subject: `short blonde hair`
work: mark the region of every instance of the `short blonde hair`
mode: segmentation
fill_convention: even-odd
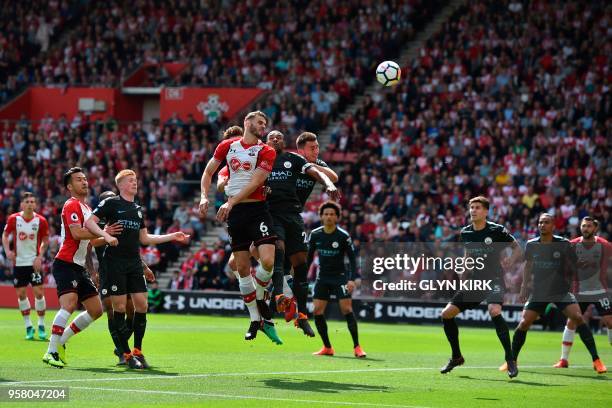
[[[118,185],[120,181],[124,178],[128,176],[135,176],[136,178],[136,174],[133,170],[129,169],[126,169],[122,170],[116,175],[115,180],[116,185]]]

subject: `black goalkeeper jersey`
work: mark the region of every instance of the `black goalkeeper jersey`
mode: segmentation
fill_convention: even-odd
[[[105,257],[112,257],[132,259],[133,258],[140,259],[140,229],[145,228],[144,217],[142,208],[134,202],[127,201],[120,196],[114,196],[101,201],[92,213],[108,224],[112,224],[119,222],[123,227],[121,234],[117,237],[120,243],[116,246],[107,246],[104,252]]]

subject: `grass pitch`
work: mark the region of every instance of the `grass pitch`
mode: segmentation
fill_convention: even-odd
[[[529,333],[519,361],[520,375],[512,380],[496,369],[503,361],[503,353],[493,328],[479,329],[460,327],[460,339],[466,364],[443,376],[438,371],[448,358],[450,351],[441,326],[359,324],[360,341],[369,358],[360,360],[353,357],[350,336],[344,322],[328,321],[330,338],[336,352],[335,357],[317,357],[310,354],[321,347],[320,338],[308,339],[291,325],[279,321],[277,330],[286,344],[275,346],[260,332],[255,341],[245,342],[242,337],[248,326],[247,319],[174,315],[149,315],[143,350],[153,368],[143,372],[116,367],[112,343],[107,331],[105,316],[69,341],[67,351],[68,366],[61,370],[43,364],[41,359],[46,348],[45,342],[24,340],[23,322],[17,310],[0,309],[0,330],[2,337],[0,352],[0,391],[5,395],[10,387],[32,387],[69,386],[69,403],[63,405],[79,407],[178,406],[195,405],[217,407],[233,406],[282,407],[326,406],[383,407],[504,407],[548,406],[591,408],[609,406],[612,402],[612,379],[609,374],[598,375],[593,371],[588,353],[577,335],[568,370],[550,368],[559,358],[561,334],[534,330]],[[612,369],[612,353],[606,336],[596,335],[600,357]],[[5,396],[0,405],[11,406],[32,406],[38,402],[8,404]],[[55,311],[49,311],[46,318],[48,332]]]

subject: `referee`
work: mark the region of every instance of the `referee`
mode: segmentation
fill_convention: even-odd
[[[141,245],[155,245],[171,241],[186,242],[190,237],[181,231],[172,234],[158,235],[152,235],[147,232],[141,207],[133,201],[137,193],[138,183],[136,172],[126,169],[119,172],[115,178],[115,182],[119,191],[119,196],[111,197],[100,202],[84,225],[93,233],[104,238],[108,234],[97,225],[101,220],[109,224],[120,223],[123,227],[121,234],[117,236],[119,243],[116,247],[106,246],[103,256],[107,274],[107,286],[110,290],[110,294],[113,311],[113,322],[128,367],[138,369],[150,367],[142,353],[142,342],[146,327],[146,315],[148,307],[146,282],[143,276],[143,268],[139,251]],[[134,335],[134,349],[130,351],[128,340],[130,333],[126,324],[125,317],[128,293],[134,305],[133,329]]]

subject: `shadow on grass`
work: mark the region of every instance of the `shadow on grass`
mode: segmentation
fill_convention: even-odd
[[[465,375],[462,375],[458,378],[481,381],[498,382],[527,385],[533,386],[546,387],[559,387],[565,385],[559,384],[551,384],[534,382],[530,381],[526,381],[515,379],[501,379],[481,378],[477,378]]]
[[[298,392],[302,392],[306,391],[310,392],[327,393],[339,393],[349,391],[368,391],[389,392],[392,387],[382,386],[372,386],[368,385],[315,380],[299,379],[267,379],[261,381],[264,387]]]
[[[128,375],[136,374],[145,377],[149,375],[157,375],[178,376],[180,373],[168,372],[154,367],[147,369],[142,370],[134,369],[128,369],[124,366],[117,366],[110,368],[111,367],[81,368],[68,368],[67,371],[78,371],[95,373],[104,374],[122,374],[124,373]]]
[[[612,379],[607,377],[606,375],[596,374],[594,371],[592,375],[584,375],[572,373],[564,373],[556,371],[546,372],[545,375],[551,375],[568,377],[573,378],[585,378],[590,380],[607,381],[612,381]],[[524,373],[539,374],[543,374],[542,372],[530,371],[524,370],[520,371]]]

